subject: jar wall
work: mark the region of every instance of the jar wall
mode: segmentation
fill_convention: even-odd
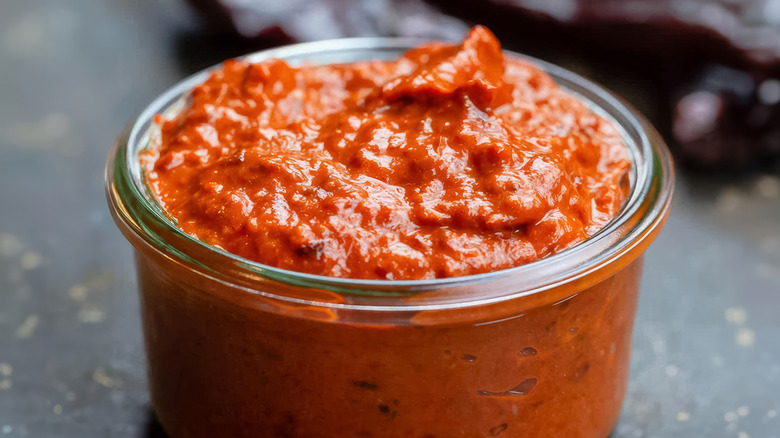
[[[408,324],[372,325],[368,314],[364,324],[342,323],[328,308],[310,308],[312,318],[301,317],[301,309],[286,314],[284,305],[265,298],[267,306],[245,306],[209,289],[229,287],[160,257],[150,257],[139,252],[137,260],[152,400],[160,420],[171,437],[293,437],[320,438],[367,437],[547,437],[550,429],[572,438],[606,437],[617,419],[627,383],[631,335],[642,265],[641,256],[603,281],[583,291],[573,291],[567,300],[528,309],[511,317],[492,320],[481,310],[479,323],[416,325],[412,314]]]

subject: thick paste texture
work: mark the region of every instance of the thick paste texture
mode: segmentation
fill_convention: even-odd
[[[292,66],[279,58],[255,64],[231,59],[193,90],[184,108],[170,118],[156,117],[161,131],[141,157],[150,186],[160,203],[182,230],[205,242],[257,262],[295,271],[328,276],[371,279],[426,279],[477,274],[521,265],[564,250],[589,238],[615,216],[626,198],[626,175],[630,167],[626,145],[615,127],[529,62],[505,55],[490,30],[477,26],[460,45],[433,43],[411,50],[395,61],[372,61],[347,64]]]

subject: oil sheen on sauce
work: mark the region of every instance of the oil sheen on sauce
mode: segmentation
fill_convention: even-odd
[[[161,133],[141,158],[150,185],[159,202],[183,231],[205,242],[254,261],[290,270],[335,277],[374,279],[426,279],[477,274],[521,265],[564,250],[587,239],[614,217],[626,198],[625,176],[630,167],[626,146],[617,130],[575,96],[558,87],[549,76],[531,63],[503,54],[498,41],[486,28],[477,26],[460,45],[432,43],[409,51],[397,60],[293,67],[278,58],[256,64],[230,60],[193,90],[185,108],[171,118],[156,117]]]

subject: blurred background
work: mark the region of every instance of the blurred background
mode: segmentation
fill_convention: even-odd
[[[123,125],[157,95],[187,75],[233,56],[282,44],[348,36],[404,36],[456,40],[475,22],[489,26],[507,48],[560,64],[613,89],[646,114],[669,142],[679,166],[674,208],[665,230],[648,252],[634,343],[631,381],[623,412],[612,437],[697,437],[780,438],[780,0],[18,0],[0,2],[0,437],[164,437],[149,408],[131,248],[113,225],[104,199],[103,170],[107,153]]]

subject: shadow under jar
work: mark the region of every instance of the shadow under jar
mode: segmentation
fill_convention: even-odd
[[[575,94],[622,132],[632,164],[629,197],[620,212],[606,227],[586,241],[560,253],[525,265],[485,274],[432,280],[390,281],[332,278],[288,271],[255,263],[201,242],[179,230],[154,199],[139,163],[139,155],[149,144],[155,114],[174,111],[191,89],[208,77],[208,70],[190,77],[163,94],[126,127],[109,158],[106,179],[110,208],[118,226],[135,248],[152,402],[161,423],[172,437],[449,438],[456,437],[607,437],[618,416],[627,383],[632,329],[644,252],[659,232],[668,214],[673,185],[672,159],[658,134],[637,114],[605,90],[561,68],[532,59],[562,87]],[[276,57],[295,65],[304,62],[319,64],[395,58],[421,41],[396,39],[349,39],[297,45],[248,55],[249,63]]]

